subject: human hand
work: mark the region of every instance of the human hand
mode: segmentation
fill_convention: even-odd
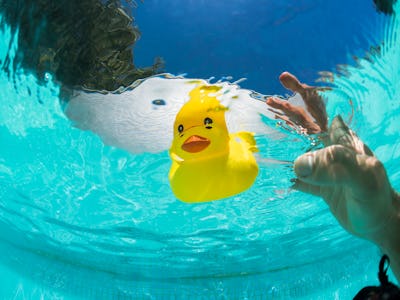
[[[378,245],[384,253],[388,254],[392,261],[392,270],[400,282],[400,237],[398,233],[400,229],[400,195],[392,189],[384,167],[372,152],[344,122],[341,117],[336,117],[332,122],[331,127],[327,131],[327,117],[324,104],[318,93],[318,89],[302,84],[292,74],[285,72],[279,77],[284,86],[301,95],[306,105],[305,109],[278,98],[268,98],[267,103],[273,108],[281,110],[282,114],[278,116],[292,126],[300,126],[308,133],[323,133],[319,137],[325,145],[323,149],[307,153],[297,158],[294,163],[294,170],[297,176],[293,188],[323,198],[338,221],[347,231],[357,236],[371,241]]]
[[[379,244],[386,225],[394,215],[395,210],[392,202],[394,194],[382,163],[377,159],[369,148],[346,126],[341,117],[336,117],[333,121],[325,141],[327,147],[317,151],[304,154],[294,161],[294,170],[298,178],[294,184],[294,188],[301,191],[322,197],[328,205],[333,214],[344,228],[354,235],[374,241]]]
[[[333,121],[331,127],[327,130],[327,116],[324,103],[318,93],[319,89],[302,83],[292,74],[284,71],[279,78],[282,84],[287,88],[300,94],[305,104],[305,108],[294,105],[285,100],[274,97],[267,98],[267,105],[280,110],[284,113],[278,117],[285,120],[289,125],[300,126],[308,133],[326,133],[320,137],[326,148],[305,154],[296,159],[294,163],[294,170],[298,178],[293,187],[298,190],[322,197],[329,206],[333,214],[344,228],[353,234],[379,243],[381,239],[380,234],[394,213],[393,202],[394,194],[382,163],[376,158],[372,152],[343,121],[341,117],[336,117]]]
[[[268,97],[266,104],[273,108],[280,110],[284,114],[276,114],[276,117],[284,120],[288,124],[293,127],[300,126],[304,129],[305,133],[313,134],[327,131],[327,115],[325,105],[318,91],[326,89],[327,88],[318,88],[310,86],[300,82],[294,75],[288,72],[283,72],[279,78],[283,86],[293,92],[300,94],[305,104],[305,108],[298,106],[296,106],[285,100],[275,97]]]

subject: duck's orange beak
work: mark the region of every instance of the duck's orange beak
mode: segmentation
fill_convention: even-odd
[[[184,151],[192,153],[196,153],[201,151],[208,147],[210,143],[210,139],[209,141],[208,139],[197,135],[192,135],[194,136],[191,136],[187,139],[185,141],[181,147]]]

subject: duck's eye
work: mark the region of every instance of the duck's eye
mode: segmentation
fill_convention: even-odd
[[[178,127],[178,132],[181,133],[183,132],[184,128],[182,124],[181,123]]]
[[[210,129],[213,122],[211,118],[208,117],[204,119],[204,125],[206,125],[206,128]]]

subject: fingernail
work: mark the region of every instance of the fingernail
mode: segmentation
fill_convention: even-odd
[[[295,160],[294,167],[295,173],[296,173],[298,177],[307,177],[311,175],[313,170],[314,158],[314,156],[312,155],[304,155]]]

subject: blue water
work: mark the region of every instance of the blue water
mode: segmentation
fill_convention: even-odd
[[[46,85],[39,85],[35,77],[20,68],[3,64],[0,79],[0,245],[1,299],[333,299],[348,299],[364,286],[377,283],[376,274],[380,253],[372,244],[350,236],[337,223],[322,200],[290,189],[293,170],[287,165],[261,165],[258,179],[250,190],[229,199],[196,205],[189,205],[176,200],[170,189],[167,176],[170,164],[168,152],[135,154],[107,145],[95,134],[75,128],[64,114],[59,101],[59,88],[50,75]],[[234,1],[225,6],[205,1],[188,1],[189,7],[174,1],[154,1],[139,5],[135,13],[143,34],[135,53],[138,64],[148,65],[155,55],[164,56],[169,72],[202,78],[230,76],[237,78],[248,77],[242,86],[266,93],[285,93],[276,81],[280,71],[289,70],[311,83],[318,77],[317,70],[333,71],[337,63],[351,63],[353,54],[362,56],[369,47],[383,41],[381,54],[369,60],[359,60],[360,67],[348,66],[346,76],[335,72],[335,89],[326,95],[329,117],[341,114],[384,163],[394,187],[400,190],[400,119],[399,85],[400,73],[399,20],[382,17],[360,1],[353,1],[352,6],[313,1],[291,1],[279,4],[262,1]],[[291,161],[310,147],[310,140],[281,128],[284,136],[280,141],[271,141],[262,136],[257,137],[265,155]],[[14,59],[16,42],[7,26],[3,26],[0,35],[0,62]],[[315,35],[306,37],[312,29]]]
[[[243,0],[221,1],[200,0],[192,1],[176,1],[146,0],[144,5],[139,5],[134,14],[142,35],[135,48],[136,61],[138,65],[147,66],[153,62],[154,57],[160,56],[165,59],[167,71],[175,74],[186,73],[191,77],[203,78],[229,76],[236,78],[246,77],[247,81],[242,83],[243,87],[267,93],[285,93],[277,79],[281,72],[289,70],[306,82],[313,83],[318,76],[318,71],[334,71],[338,64],[354,63],[352,56],[364,56],[369,47],[380,41],[382,27],[385,17],[375,11],[372,1],[359,0],[345,1],[303,0],[286,0],[282,1],[264,0]]]

